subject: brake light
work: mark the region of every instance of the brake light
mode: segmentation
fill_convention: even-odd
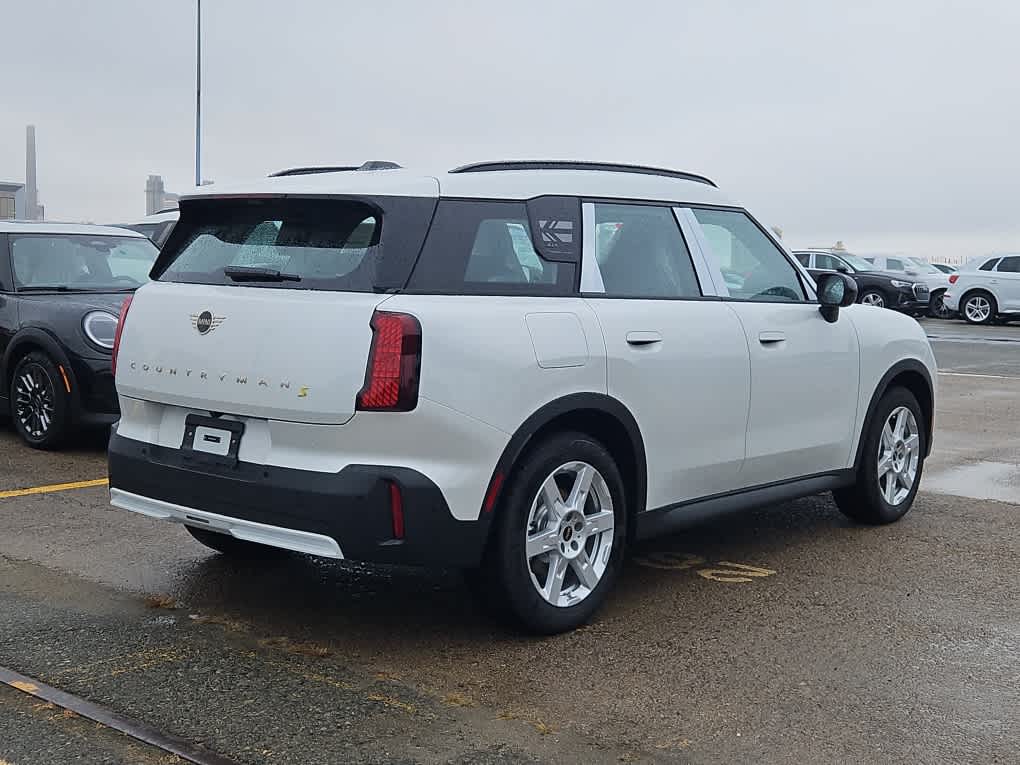
[[[958,274],[951,274],[949,277],[949,283],[952,284],[956,284],[957,280],[958,280],[959,276]]]
[[[375,311],[370,324],[373,334],[365,383],[357,398],[357,409],[363,411],[411,411],[417,405],[421,356],[421,327],[416,317],[407,314]]]
[[[121,307],[118,324],[115,333],[114,342],[112,351],[111,370],[112,374],[116,375],[117,362],[122,335],[128,314],[132,301],[132,297],[128,295],[125,299]]]

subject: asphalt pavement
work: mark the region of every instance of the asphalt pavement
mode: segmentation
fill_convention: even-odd
[[[5,426],[0,429],[0,665],[242,763],[583,762],[802,763],[1020,763],[1020,634],[1016,574],[1020,553],[1020,444],[1020,328],[925,321],[940,367],[935,446],[915,508],[901,523],[879,529],[854,526],[823,496],[708,521],[679,535],[650,542],[636,551],[607,607],[589,626],[570,634],[537,640],[509,633],[472,601],[459,572],[358,565],[293,556],[272,564],[230,563],[200,547],[182,529],[111,509],[107,503],[102,435],[89,436],[64,453],[42,454],[21,446]],[[19,691],[0,686],[0,764],[180,762],[173,756]]]

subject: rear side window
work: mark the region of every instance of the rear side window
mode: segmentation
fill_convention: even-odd
[[[981,266],[979,270],[986,271],[990,271],[994,270],[1000,259],[996,258],[990,260],[986,262]]]
[[[795,253],[795,256],[802,266],[806,268],[810,267],[810,254],[804,253]]]
[[[596,232],[595,255],[606,295],[647,298],[699,297],[701,292],[689,252],[671,208],[657,206],[596,203],[595,208]]]
[[[902,261],[898,259],[892,258],[888,258],[886,261],[886,266],[887,270],[894,271],[904,271],[904,265]]]
[[[421,255],[408,284],[408,289],[418,292],[485,294],[566,294],[573,289],[575,267],[573,263],[554,262],[541,256],[534,247],[526,203],[464,200],[441,200]]]
[[[383,291],[402,288],[421,245],[435,201],[393,197],[372,200],[332,199],[209,200],[182,205],[182,214],[163,250],[156,269],[160,281],[357,292]],[[247,271],[243,280],[237,278],[238,270]]]
[[[1020,272],[1020,256],[1011,256],[1009,257],[1004,257],[999,263],[997,271],[1002,272],[1010,272],[1015,273]]]

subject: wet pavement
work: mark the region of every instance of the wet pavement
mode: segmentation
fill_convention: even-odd
[[[372,567],[293,556],[271,564],[232,563],[210,554],[180,528],[109,509],[102,485],[24,496],[2,496],[29,487],[100,479],[106,475],[100,436],[58,455],[32,453],[0,426],[0,453],[8,468],[0,473],[0,664],[235,759],[253,763],[543,762],[1012,763],[1020,761],[1020,620],[1015,580],[1020,554],[1019,422],[1020,346],[1020,328],[925,322],[929,334],[953,335],[933,342],[941,369],[935,449],[915,509],[898,525],[877,529],[854,526],[824,496],[718,519],[637,549],[608,605],[592,624],[571,634],[537,640],[509,633],[473,602],[458,572]],[[165,755],[0,686],[0,757],[15,765],[72,762],[175,762]]]

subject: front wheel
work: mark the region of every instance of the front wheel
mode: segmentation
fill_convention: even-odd
[[[938,292],[931,297],[929,308],[929,316],[938,319],[949,319],[955,313],[944,304],[944,292]]]
[[[837,506],[848,517],[859,522],[873,525],[890,523],[899,520],[910,510],[920,483],[927,446],[926,420],[914,395],[908,389],[896,387],[884,395],[874,413],[865,432],[861,458],[854,486],[833,492]]]
[[[883,308],[887,306],[887,302],[883,293],[878,290],[865,290],[860,297],[859,302],[864,305]]]
[[[978,325],[986,325],[994,322],[997,311],[997,306],[994,298],[989,294],[982,292],[977,292],[966,296],[961,306],[961,312],[968,323]]]
[[[10,389],[11,413],[17,433],[29,446],[39,449],[54,449],[64,441],[69,431],[71,403],[65,376],[48,355],[41,351],[33,351],[20,360],[13,373]]]
[[[622,477],[612,457],[598,441],[582,433],[565,433],[552,437],[532,450],[515,469],[498,508],[493,540],[479,575],[483,579],[471,589],[497,599],[507,617],[530,631],[549,635],[573,629],[587,621],[605,600],[619,573],[626,543],[626,502]]]

